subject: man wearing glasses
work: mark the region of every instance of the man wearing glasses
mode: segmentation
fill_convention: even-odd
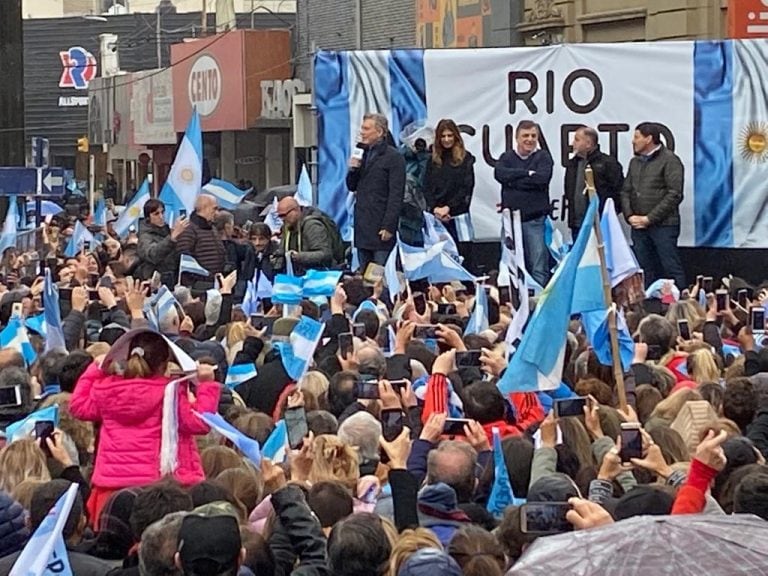
[[[324,222],[319,211],[311,207],[302,208],[294,198],[289,196],[279,201],[277,208],[277,215],[282,221],[280,248],[273,260],[273,266],[278,270],[286,270],[287,265],[286,258],[290,257],[293,267],[294,274],[301,275],[308,269],[317,269],[333,267],[334,263],[332,243],[327,226]]]

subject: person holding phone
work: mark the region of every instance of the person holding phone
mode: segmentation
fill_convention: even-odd
[[[178,219],[172,230],[165,222],[165,206],[162,201],[155,199],[149,199],[143,207],[144,219],[140,222],[139,239],[137,250],[138,262],[134,271],[134,277],[143,280],[149,280],[156,270],[161,274],[161,282],[175,284],[177,269],[176,242],[189,225],[189,221],[185,219]]]
[[[73,416],[81,420],[100,423],[100,434],[92,479],[93,491],[88,501],[89,516],[95,520],[112,493],[125,487],[144,486],[160,480],[164,473],[161,469],[161,453],[163,429],[171,424],[162,416],[166,387],[173,378],[166,376],[169,362],[174,359],[166,338],[147,329],[128,333],[113,344],[113,350],[128,349],[125,365],[115,360],[109,365],[91,364],[79,379],[70,401],[70,410]],[[194,395],[186,383],[179,384],[177,396],[178,436],[176,453],[177,465],[172,475],[182,485],[192,485],[205,479],[194,437],[208,433],[208,427],[192,412],[216,412],[222,386],[214,381],[214,370],[211,366],[199,365]]]

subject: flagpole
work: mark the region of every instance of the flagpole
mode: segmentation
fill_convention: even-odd
[[[620,354],[616,313],[616,309],[613,305],[610,276],[608,272],[605,254],[605,250],[600,222],[601,214],[596,209],[593,225],[596,236],[605,301],[608,306],[608,320],[614,376],[620,409],[625,412],[627,408],[627,400]],[[586,191],[590,201],[597,194],[594,182],[594,175],[591,165],[587,164],[585,171],[585,177]]]

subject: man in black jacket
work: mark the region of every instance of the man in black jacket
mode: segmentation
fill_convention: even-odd
[[[175,284],[176,278],[178,259],[176,252],[176,241],[188,226],[190,222],[186,219],[179,219],[171,230],[164,220],[165,207],[162,201],[155,199],[149,199],[143,207],[144,217],[140,224],[137,252],[139,261],[134,272],[135,277],[144,280],[150,280],[155,270],[160,273],[162,282],[171,286]]]
[[[362,157],[354,153],[349,162],[349,170],[346,181],[349,190],[356,193],[356,199],[354,217],[354,244],[357,249],[361,268],[363,272],[371,261],[383,266],[394,245],[403,200],[405,185],[405,161],[395,148],[387,144],[388,123],[387,118],[380,114],[369,113],[364,116],[361,128],[360,141],[357,148],[363,150]]]
[[[522,120],[516,127],[516,149],[506,151],[496,163],[494,174],[495,179],[502,184],[501,199],[502,209],[519,210],[521,214],[525,264],[528,272],[541,286],[545,286],[551,274],[550,269],[549,254],[544,237],[546,218],[550,213],[549,185],[552,177],[553,159],[548,151],[539,148],[539,129],[537,124],[529,120]]]
[[[633,248],[638,261],[644,272],[647,286],[659,278],[672,279],[681,290],[686,287],[685,275],[677,246],[680,229],[679,206],[683,199],[684,177],[684,167],[679,157],[661,143],[661,130],[658,124],[647,122],[638,125],[634,132],[633,145],[635,156],[630,162],[627,175],[621,193],[622,212],[632,228]]]
[[[212,288],[215,275],[224,272],[226,261],[226,249],[222,240],[212,224],[218,209],[217,202],[213,196],[202,194],[196,199],[195,210],[191,215],[189,227],[180,235],[176,245],[178,258],[184,254],[190,255],[211,275],[207,278],[196,276],[196,288],[201,289]]]
[[[572,146],[575,155],[567,162],[564,183],[565,206],[567,211],[567,221],[574,240],[582,223],[589,201],[584,193],[585,187],[585,170],[588,165],[592,168],[596,190],[600,204],[599,208],[601,214],[607,198],[613,198],[616,208],[620,209],[620,191],[623,184],[623,170],[621,165],[616,159],[600,150],[597,130],[583,125],[575,131]]]

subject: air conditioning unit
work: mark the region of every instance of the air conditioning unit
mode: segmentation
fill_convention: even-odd
[[[115,34],[105,33],[99,35],[100,43],[100,52],[102,77],[112,77],[121,74],[119,63],[118,48],[118,36]]]

